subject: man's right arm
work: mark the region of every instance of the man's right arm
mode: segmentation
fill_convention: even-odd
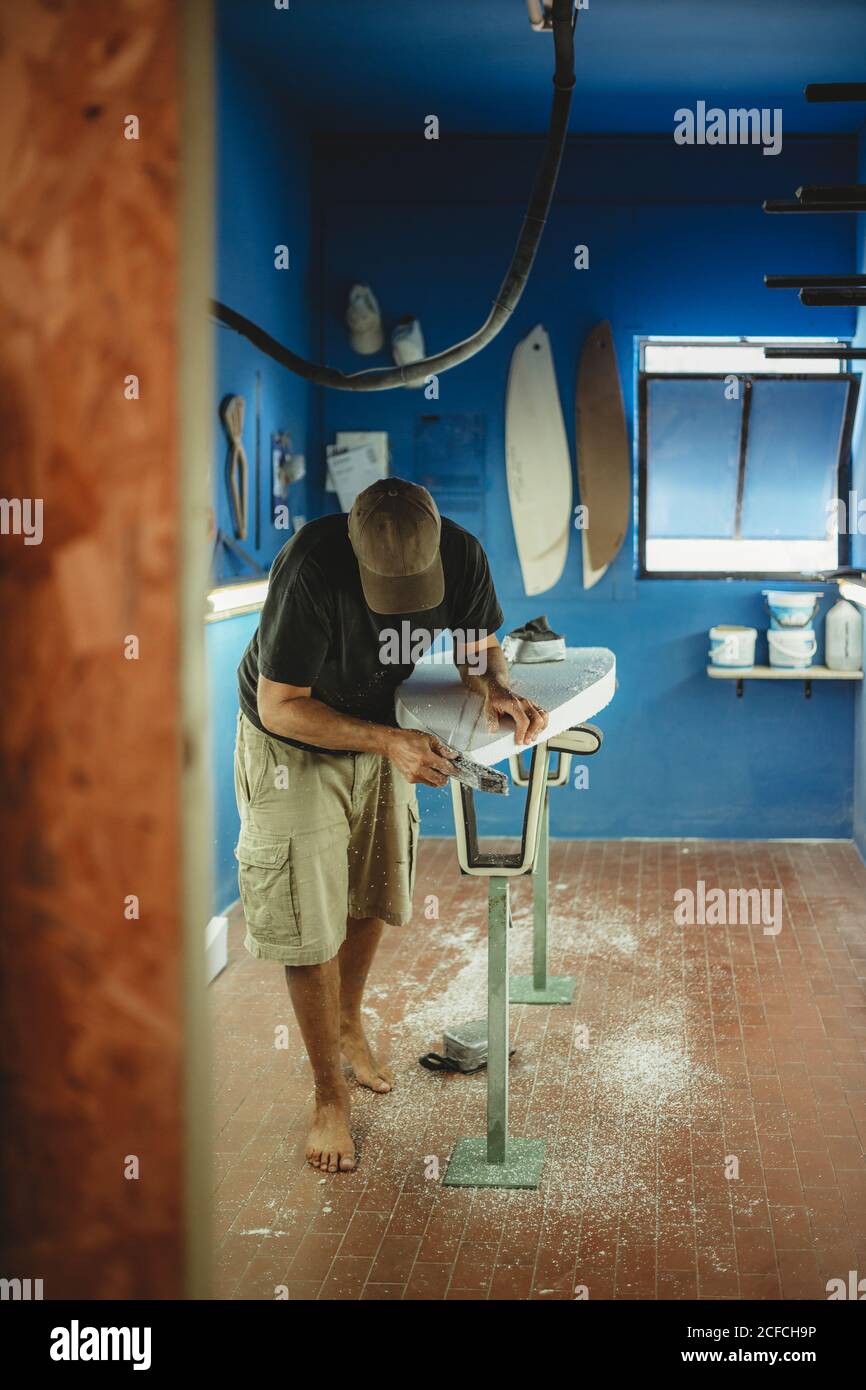
[[[452,751],[433,735],[377,724],[340,713],[311,695],[311,687],[299,687],[273,681],[259,674],[257,690],[257,707],[262,726],[272,734],[326,749],[373,753],[389,758],[410,782],[439,787],[446,783],[451,768],[448,759]]]

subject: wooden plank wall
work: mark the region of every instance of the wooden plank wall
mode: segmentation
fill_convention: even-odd
[[[0,495],[13,505],[0,513],[0,675],[0,812],[2,1099],[0,1153],[4,1240],[0,1276],[43,1279],[45,1298],[178,1297],[183,1281],[183,1075],[179,733],[177,300],[179,267],[179,13],[176,0],[21,0],[0,14]],[[42,543],[27,544],[15,520],[14,500],[42,501]]]

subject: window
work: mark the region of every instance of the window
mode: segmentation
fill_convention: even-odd
[[[715,575],[784,576],[835,568],[842,562],[834,499],[846,497],[851,431],[859,378],[843,371],[840,359],[764,359],[763,345],[792,339],[698,339],[689,341],[655,338],[640,343],[639,391],[641,572],[646,575],[685,576]],[[808,346],[831,346],[838,339],[809,339]]]

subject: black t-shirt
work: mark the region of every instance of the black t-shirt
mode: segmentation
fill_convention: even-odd
[[[431,646],[437,630],[451,629],[470,643],[494,632],[504,622],[483,548],[476,538],[448,518],[442,518],[440,550],[445,580],[445,596],[439,607],[414,614],[377,615],[365,603],[358,565],[348,535],[345,513],[309,521],[281,550],[272,564],[268,593],[257,630],[250,641],[238,669],[240,705],[245,715],[261,730],[256,693],[259,673],[276,682],[311,688],[313,696],[339,712],[376,723],[395,726],[394,690],[411,675],[420,654]],[[301,747],[309,746],[286,738],[282,741]]]

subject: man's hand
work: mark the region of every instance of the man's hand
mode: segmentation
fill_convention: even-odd
[[[454,752],[434,736],[420,732],[398,729],[388,729],[383,752],[403,774],[410,783],[419,783],[433,787],[444,787],[454,769],[451,762]]]
[[[488,727],[492,733],[498,730],[501,716],[508,716],[514,721],[516,743],[521,746],[533,742],[548,725],[548,713],[528,699],[512,692],[508,687],[509,668],[495,635],[488,635],[484,640],[466,648],[462,659],[456,662],[461,679],[467,688],[480,695],[484,701],[484,713]],[[483,667],[478,671],[479,658],[483,658]]]
[[[486,683],[484,712],[490,732],[498,731],[501,716],[508,716],[515,722],[515,742],[521,746],[534,742],[548,725],[548,713],[526,697],[519,696],[497,681],[489,679]]]

